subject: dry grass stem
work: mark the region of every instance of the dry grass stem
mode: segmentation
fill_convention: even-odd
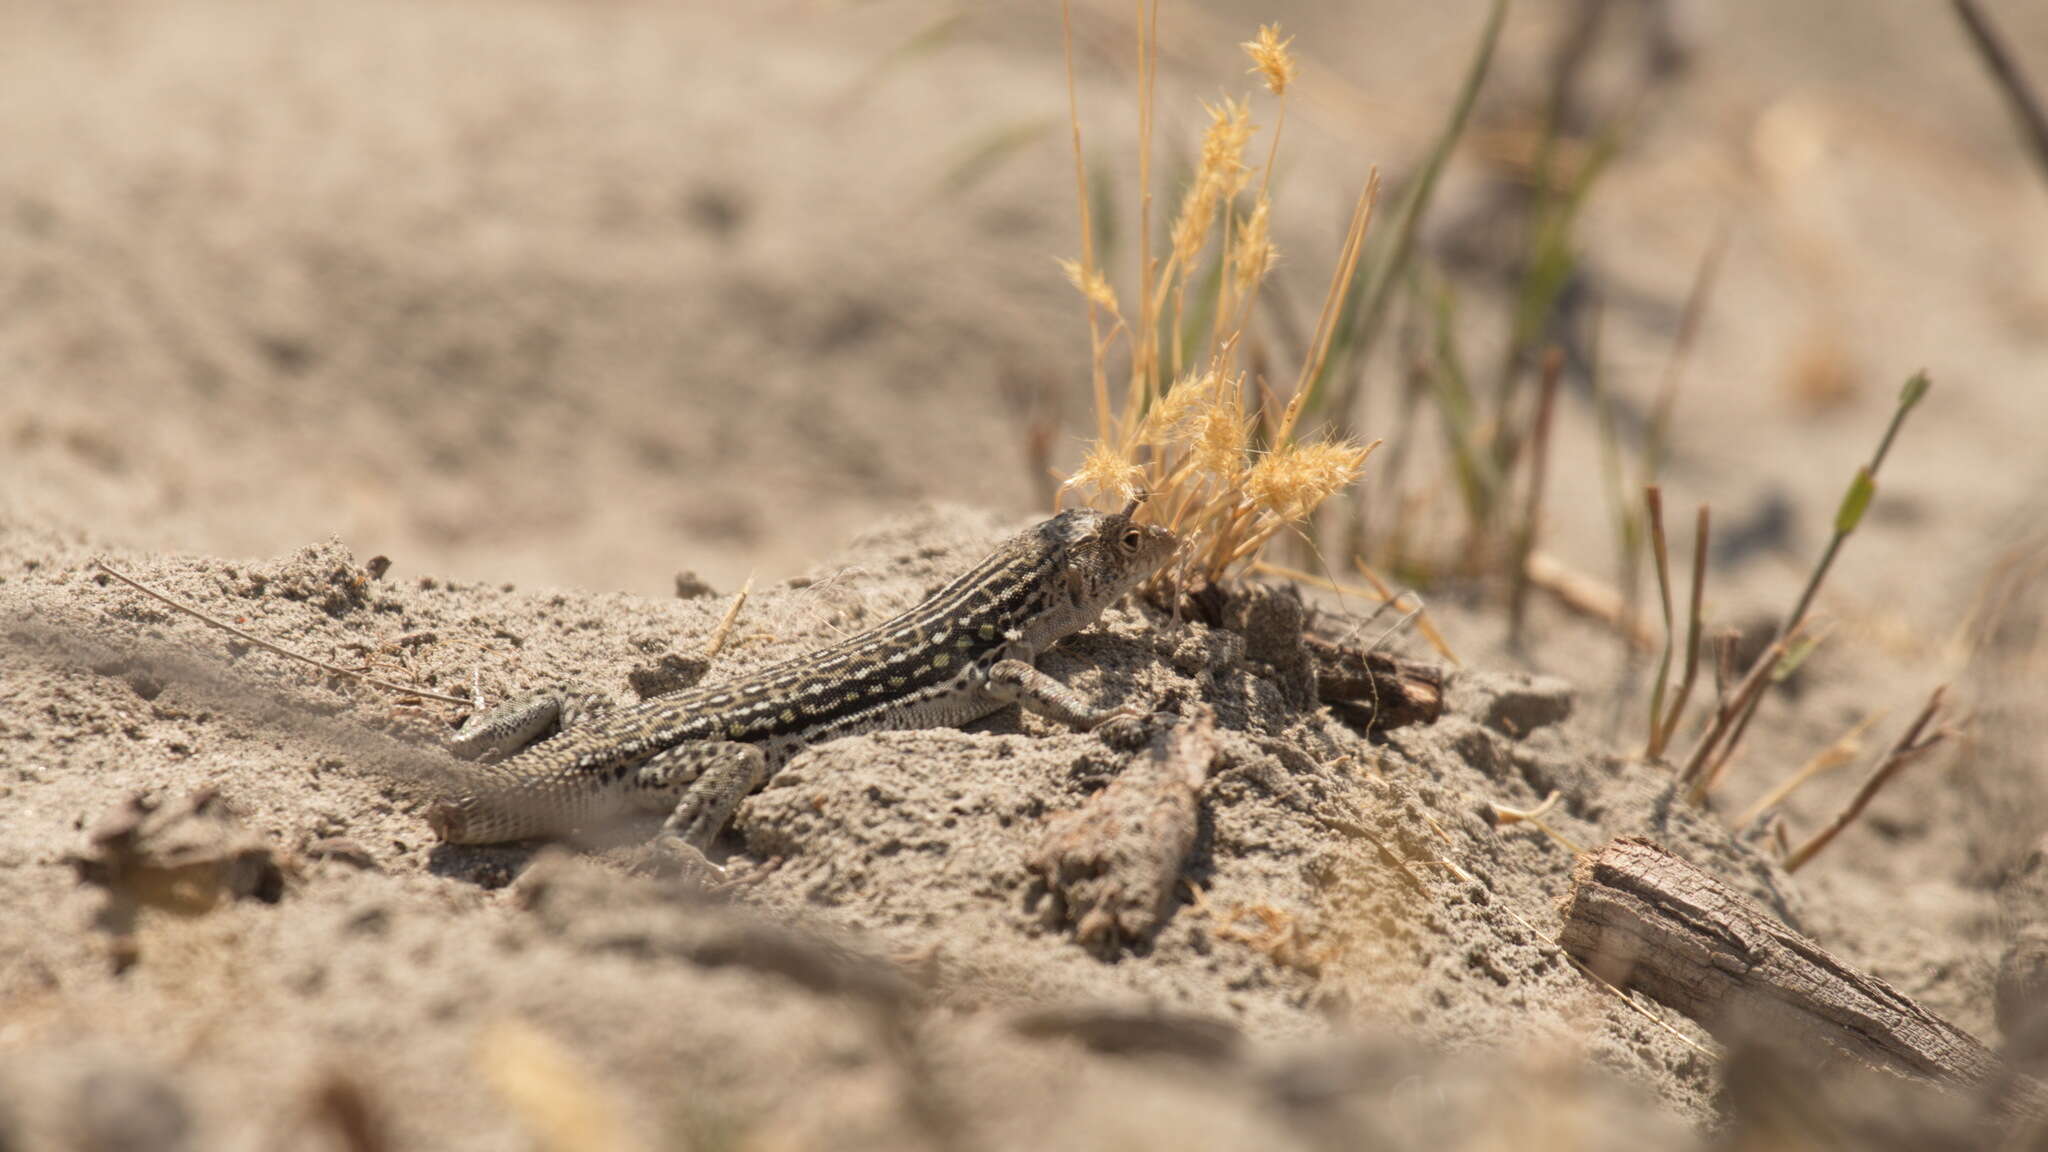
[[[468,707],[474,704],[471,699],[384,680],[362,672],[305,655],[264,639],[170,596],[114,569],[103,561],[95,561],[94,566],[109,576],[150,597],[217,629],[228,633],[253,646],[333,675],[351,678],[377,688],[402,695],[435,700]]]
[[[1525,565],[1527,577],[1532,587],[1552,596],[1568,610],[1611,628],[1637,649],[1647,652],[1653,648],[1655,642],[1647,628],[1635,619],[1622,593],[1612,586],[1567,565],[1560,559],[1540,549],[1531,550]]]
[[[1794,792],[1819,775],[1851,762],[1862,752],[1862,737],[1885,714],[1880,711],[1867,715],[1829,745],[1814,754],[1807,762],[1760,798],[1735,821],[1736,828],[1748,827],[1784,803]]]
[[[1708,506],[1703,504],[1697,511],[1684,667],[1679,688],[1656,734],[1657,742],[1651,752],[1651,759],[1659,758],[1677,729],[1697,679],[1703,630],[1703,597],[1710,536],[1710,514]]]
[[[1462,665],[1430,618],[1423,600],[1410,589],[1396,593],[1369,567],[1360,560],[1357,565],[1371,587],[1366,588],[1337,581],[1328,577],[1269,561],[1259,560],[1252,565],[1252,570],[1276,576],[1326,590],[1341,596],[1354,596],[1397,607],[1405,600],[1413,599],[1415,606],[1410,612],[1418,629],[1436,652],[1450,664]]]
[[[1584,848],[1551,826],[1544,818],[1560,801],[1561,793],[1554,789],[1535,808],[1524,810],[1518,809],[1492,801],[1488,802],[1497,825],[1505,826],[1523,822],[1528,822],[1575,856]]]
[[[1997,28],[1993,25],[1975,0],[1953,0],[1956,11],[1963,22],[1979,55],[2008,100],[2030,152],[2041,168],[2044,178],[2048,178],[2048,110]]]
[[[1534,425],[1527,496],[1520,529],[1516,539],[1509,605],[1509,641],[1512,648],[1522,647],[1528,586],[1527,558],[1539,539],[1541,513],[1548,462],[1550,431],[1555,402],[1564,362],[1563,351],[1552,345],[1543,357],[1538,409]]]
[[[1404,595],[1414,597],[1416,601],[1416,622],[1418,628],[1436,651],[1446,660],[1457,667],[1463,664],[1452,651],[1429,615],[1420,597],[1411,590],[1398,594],[1393,593],[1390,587],[1362,557],[1354,556],[1354,565],[1362,576],[1371,586],[1383,602],[1396,602]]]
[[[1932,692],[1926,705],[1880,762],[1844,809],[1825,827],[1786,857],[1785,867],[1788,872],[1796,871],[1815,856],[1856,819],[1880,790],[1904,768],[1918,760],[1952,734],[1952,730],[1944,724],[1928,731],[1939,716],[1946,688],[1944,684]]]
[[[1677,643],[1670,582],[1668,550],[1660,487],[1654,484],[1645,488],[1645,503],[1665,637],[1659,668],[1651,694],[1648,742],[1644,754],[1646,759],[1656,761],[1663,745],[1662,717],[1669,676]]]
[[[1757,658],[1746,675],[1732,691],[1726,693],[1712,724],[1693,750],[1678,778],[1686,785],[1688,802],[1701,804],[1713,786],[1733,749],[1732,740],[1723,745],[1739,720],[1751,714],[1770,678],[1770,674],[1786,650],[1787,642],[1782,638],[1773,641]]]
[[[753,578],[751,573],[728,609],[721,618],[707,644],[704,658],[707,662],[715,660],[725,645],[736,622],[750,595]]]

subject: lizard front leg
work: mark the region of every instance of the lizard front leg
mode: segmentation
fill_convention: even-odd
[[[990,666],[982,690],[992,699],[1004,704],[1013,704],[1077,730],[1097,731],[1109,742],[1120,747],[1141,744],[1145,741],[1144,723],[1147,713],[1128,708],[1094,710],[1078,692],[1023,659],[1005,658]]]

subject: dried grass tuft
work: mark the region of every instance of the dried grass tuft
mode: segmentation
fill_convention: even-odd
[[[1148,245],[1141,245],[1137,314],[1124,315],[1105,275],[1092,265],[1089,223],[1084,219],[1083,258],[1061,263],[1095,316],[1111,319],[1107,330],[1095,323],[1092,348],[1096,380],[1106,379],[1109,354],[1120,337],[1130,351],[1130,378],[1121,407],[1111,410],[1108,388],[1097,388],[1097,435],[1083,462],[1060,488],[1104,506],[1120,506],[1143,494],[1141,518],[1170,527],[1183,537],[1183,550],[1148,590],[1191,590],[1255,561],[1269,542],[1285,532],[1304,530],[1321,502],[1357,481],[1374,446],[1325,435],[1296,433],[1310,382],[1319,377],[1378,191],[1376,174],[1359,198],[1316,334],[1293,390],[1276,416],[1271,386],[1239,365],[1239,351],[1258,291],[1279,256],[1271,238],[1270,184],[1287,94],[1298,68],[1278,25],[1267,25],[1243,46],[1278,107],[1264,162],[1255,166],[1245,158],[1256,132],[1250,95],[1208,103],[1197,167],[1167,228],[1162,260],[1154,266]],[[1149,114],[1141,117],[1140,157],[1150,154]],[[1141,53],[1155,53],[1156,34],[1141,37]],[[1207,333],[1183,327],[1191,311]],[[1217,274],[1195,282],[1206,259]],[[1081,164],[1077,111],[1074,122],[1077,169]],[[1189,292],[1214,293],[1191,302]],[[1160,362],[1171,349],[1171,369]]]

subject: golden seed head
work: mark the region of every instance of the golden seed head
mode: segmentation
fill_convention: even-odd
[[[1143,470],[1105,442],[1097,441],[1091,447],[1080,468],[1062,485],[1062,489],[1086,488],[1099,498],[1108,497],[1118,504],[1136,499],[1142,490]]]
[[[1204,404],[1209,402],[1217,386],[1217,373],[1212,369],[1204,374],[1189,373],[1173,384],[1148,411],[1140,428],[1139,441],[1160,447],[1191,440],[1194,419]]]
[[[1296,71],[1296,63],[1288,49],[1293,37],[1281,38],[1279,25],[1261,25],[1256,39],[1241,45],[1253,61],[1254,67],[1248,71],[1263,75],[1270,92],[1277,96],[1284,94]]]
[[[1119,315],[1117,297],[1100,269],[1085,268],[1079,261],[1061,258],[1058,262],[1070,283],[1090,302],[1106,310],[1112,315]]]
[[[1286,446],[1264,457],[1252,470],[1245,483],[1246,494],[1261,508],[1286,521],[1304,521],[1324,499],[1352,483],[1360,474],[1371,449],[1346,442],[1320,442]]]
[[[1211,400],[1193,419],[1192,458],[1201,471],[1232,484],[1244,474],[1249,428],[1242,402],[1242,380],[1238,379],[1221,383],[1215,390]]]
[[[1244,160],[1244,153],[1257,127],[1251,120],[1249,100],[1235,100],[1225,95],[1220,106],[1203,105],[1212,121],[1205,130],[1197,182],[1207,179],[1215,182],[1222,197],[1228,200],[1241,190],[1251,170]]]
[[[1272,262],[1277,258],[1277,251],[1270,241],[1269,214],[1270,201],[1266,195],[1261,194],[1253,210],[1239,226],[1231,255],[1231,262],[1239,295],[1246,295],[1260,284]]]
[[[1233,199],[1243,188],[1252,170],[1244,163],[1244,152],[1257,125],[1251,123],[1249,103],[1225,97],[1219,106],[1203,105],[1211,120],[1204,132],[1201,153],[1195,177],[1185,193],[1170,234],[1174,255],[1185,268],[1200,249],[1215,221],[1218,206]]]

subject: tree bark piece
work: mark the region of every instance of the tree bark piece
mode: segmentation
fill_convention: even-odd
[[[1222,749],[1211,716],[1204,710],[1178,724],[1153,743],[1149,751],[1079,809],[1053,816],[1030,866],[1055,898],[1054,915],[1072,922],[1081,944],[1112,951],[1125,943],[1150,938],[1167,916],[1199,827],[1199,793]]]
[[[1958,1086],[2005,1093],[2000,1105],[2009,1112],[2036,1118],[2048,1116],[2048,1091],[2036,1082],[2013,1079],[1990,1051],[1963,1030],[1928,1012],[1889,985],[1841,962],[1702,870],[1639,838],[1622,838],[1577,859],[1571,890],[1560,903],[1565,922],[1559,944],[1617,987],[1634,988],[1688,1016],[1725,1041],[1771,1042],[1844,1055],[1864,1064]]]

